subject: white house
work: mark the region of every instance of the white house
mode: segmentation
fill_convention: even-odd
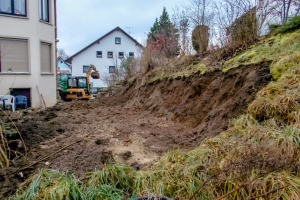
[[[58,75],[60,73],[72,73],[72,68],[71,64],[70,64],[66,62],[65,61],[60,55],[57,59],[57,71]]]
[[[56,45],[56,0],[0,0],[0,88],[0,94],[23,95],[27,96],[29,106],[34,107],[40,107],[42,104],[41,95],[45,102],[46,106],[53,106],[56,102],[56,57],[55,53]]]
[[[112,30],[70,57],[66,61],[72,63],[72,76],[85,76],[85,73],[88,69],[90,64],[94,64],[100,74],[100,77],[108,73],[114,73],[116,63],[121,59],[128,57],[135,57],[139,49],[143,46],[133,38],[119,27],[117,27]],[[107,86],[105,82],[101,79],[91,79],[93,87],[103,87]]]

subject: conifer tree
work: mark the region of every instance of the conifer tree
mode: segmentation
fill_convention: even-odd
[[[159,23],[157,17],[153,25],[150,29],[150,32],[148,34],[148,40],[155,40],[155,36],[158,32],[159,28]]]
[[[169,57],[174,56],[179,54],[179,49],[178,35],[178,31],[175,27],[175,26],[171,21],[165,7],[164,7],[161,15],[158,21],[157,17],[156,19],[148,34],[148,43],[159,41],[158,49],[160,52],[165,54],[165,56]]]

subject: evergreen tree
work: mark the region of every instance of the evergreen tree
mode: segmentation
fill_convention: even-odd
[[[151,42],[156,41],[160,41],[159,49],[160,51],[161,52],[165,54],[165,56],[169,57],[180,54],[179,53],[179,46],[178,37],[179,37],[178,33],[178,29],[176,29],[174,24],[171,21],[165,7],[163,7],[163,11],[161,16],[159,17],[159,21],[156,17],[156,19],[148,34],[148,43]]]
[[[170,36],[176,34],[177,34],[178,30],[176,29],[174,24],[171,21],[165,7],[163,7],[163,11],[161,16],[160,16],[158,21],[157,17],[153,25],[150,29],[150,31],[148,34],[148,40],[156,41],[156,35],[159,34],[167,34],[165,35]]]
[[[170,34],[171,34],[172,29],[174,29],[174,25],[171,22],[169,18],[169,16],[167,12],[165,6],[163,9],[163,12],[161,16],[160,17],[159,24],[159,28],[160,30],[158,31],[165,31],[165,33]]]
[[[150,29],[150,32],[148,34],[148,40],[155,40],[155,36],[158,32],[159,28],[159,23],[157,17],[153,25]]]

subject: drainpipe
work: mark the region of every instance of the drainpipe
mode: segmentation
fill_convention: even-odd
[[[54,69],[56,80],[56,99],[58,98],[57,94],[58,88],[58,83],[57,68],[58,68],[57,63],[57,44],[59,41],[57,38],[57,11],[56,7],[57,3],[56,0],[54,0],[54,19],[55,35],[55,71]]]

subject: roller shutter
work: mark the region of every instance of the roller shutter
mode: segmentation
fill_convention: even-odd
[[[44,73],[51,73],[51,44],[42,42],[41,45],[41,72]]]
[[[28,53],[28,41],[23,39],[19,39],[3,38],[0,37],[0,71],[3,72],[10,72],[8,71],[15,72],[29,72]]]

